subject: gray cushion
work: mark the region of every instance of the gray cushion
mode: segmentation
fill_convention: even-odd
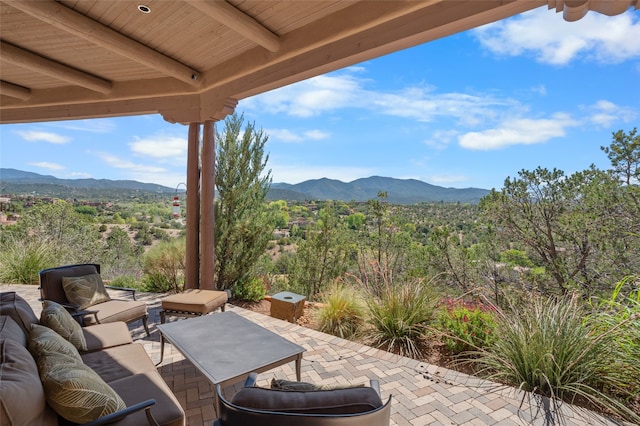
[[[345,389],[306,391],[287,391],[268,389],[256,387],[244,387],[233,396],[231,403],[242,407],[269,411],[308,414],[351,414],[364,413],[380,407],[384,404],[374,389],[370,387],[361,387]]]
[[[30,333],[31,324],[38,324],[38,319],[28,302],[15,292],[4,292],[0,294],[0,315],[8,315],[19,325],[26,335]]]

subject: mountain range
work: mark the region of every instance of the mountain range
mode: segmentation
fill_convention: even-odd
[[[447,188],[412,179],[398,179],[386,177],[373,176],[356,180],[347,183],[337,180],[325,178],[305,181],[297,184],[273,183],[266,199],[271,200],[283,199],[291,201],[320,200],[365,201],[377,198],[379,192],[387,192],[387,202],[398,204],[411,204],[425,202],[449,202],[478,203],[489,191],[485,189],[475,188]],[[121,190],[128,193],[147,192],[166,194],[175,192],[175,188],[129,180],[87,179],[60,179],[50,175],[45,175],[8,168],[0,168],[0,193],[27,193],[34,192],[59,197],[67,191],[73,190],[74,196],[79,197],[78,190],[86,190],[92,193],[102,190]]]

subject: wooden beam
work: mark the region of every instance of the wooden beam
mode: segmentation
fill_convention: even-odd
[[[189,4],[216,21],[270,51],[275,52],[279,50],[280,46],[280,41],[279,37],[254,19],[225,1],[184,0]]]
[[[27,100],[31,95],[31,90],[27,88],[4,81],[0,81],[0,95],[3,95],[23,100]]]
[[[188,140],[187,174],[186,209],[186,246],[185,279],[185,289],[199,288],[200,258],[200,190],[199,186],[200,176],[199,167],[200,145],[200,123],[189,123]]]
[[[8,3],[12,7],[55,27],[144,65],[197,87],[200,83],[200,76],[199,72],[116,31],[56,1],[28,0],[15,0]]]
[[[203,80],[203,86],[208,89],[219,87],[229,82],[278,63],[286,61],[297,56],[375,27],[384,23],[431,7],[443,0],[428,0],[403,2],[398,1],[386,2],[359,2],[340,11],[312,23],[304,27],[281,36],[281,48],[275,53],[268,53],[261,49],[256,48],[243,53],[227,63],[223,63],[206,71]]]
[[[112,89],[112,84],[111,82],[57,62],[51,60],[36,54],[2,41],[0,44],[0,52],[3,60],[28,69],[65,81],[72,83],[103,94],[108,94]]]
[[[201,217],[201,253],[200,276],[201,278],[200,289],[215,290],[215,175],[215,130],[213,121],[205,121],[203,125],[202,150],[201,160],[202,168],[201,207],[200,205]]]

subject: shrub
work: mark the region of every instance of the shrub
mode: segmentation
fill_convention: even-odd
[[[110,280],[109,285],[119,287],[141,289],[142,287],[137,281],[135,277],[128,275],[122,275]]]
[[[162,241],[156,246],[150,249],[146,254],[143,261],[144,279],[144,286],[147,291],[158,292],[181,292],[184,288],[184,276],[186,256],[186,250],[185,239],[181,238],[168,241]]]
[[[2,249],[0,252],[0,281],[5,283],[28,284],[38,284],[39,280],[38,271],[55,265],[55,247],[45,240],[33,240],[29,239],[23,240],[11,238],[7,238],[3,243]]]
[[[266,295],[266,286],[262,278],[256,277],[251,277],[249,278],[244,278],[239,281],[232,287],[232,291],[235,297],[241,300],[257,302],[263,299]]]
[[[438,325],[443,334],[443,339],[447,348],[455,354],[478,349],[483,348],[488,345],[494,335],[494,330],[496,326],[496,320],[492,308],[486,306],[480,303],[466,302],[460,300],[446,299],[444,304],[441,308],[438,318]]]
[[[416,280],[391,285],[387,283],[381,287],[382,293],[380,297],[370,296],[367,300],[369,316],[368,322],[372,327],[367,333],[373,345],[379,348],[402,355],[417,358],[422,357],[426,331],[435,319],[437,302],[439,298],[436,292],[426,283]]]
[[[583,400],[600,409],[618,414],[636,422],[640,419],[622,402],[607,394],[604,389],[618,387],[618,377],[602,377],[601,373],[605,371],[610,360],[618,355],[616,348],[611,344],[619,329],[610,329],[599,331],[585,318],[586,314],[577,297],[566,299],[555,299],[536,296],[528,304],[498,316],[496,334],[501,338],[492,340],[485,351],[476,351],[478,357],[474,362],[480,369],[479,373],[494,381],[518,387],[523,390],[536,393],[550,398],[557,416],[560,399],[572,403]]]
[[[357,292],[343,283],[337,282],[330,286],[327,290],[321,297],[322,305],[317,313],[320,331],[340,337],[348,339],[358,335],[364,323],[365,312],[365,308]]]

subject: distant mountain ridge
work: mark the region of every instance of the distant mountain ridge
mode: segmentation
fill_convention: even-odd
[[[489,190],[477,188],[447,188],[430,184],[416,179],[400,179],[376,176],[358,179],[348,183],[337,180],[325,178],[305,181],[297,184],[273,183],[271,189],[292,191],[300,194],[308,200],[330,200],[353,201],[365,201],[377,198],[379,192],[387,192],[389,202],[399,204],[412,204],[424,202],[449,202],[478,203],[482,197],[488,194]]]
[[[98,179],[60,179],[50,175],[45,175],[8,168],[0,168],[0,182],[22,184],[28,184],[57,185],[78,188],[103,189],[117,189],[136,190],[150,192],[159,192],[164,193],[175,192],[175,188],[171,188],[156,184],[146,183],[130,180],[120,180]]]
[[[297,184],[273,183],[266,199],[271,200],[283,199],[290,201],[318,200],[355,201],[365,201],[377,198],[379,192],[388,192],[387,202],[399,204],[412,204],[424,202],[448,202],[477,203],[490,192],[486,189],[474,188],[447,188],[430,184],[416,179],[400,179],[376,176],[354,180],[348,183],[327,178],[308,180]],[[4,192],[16,192],[36,188],[57,188],[57,193],[66,188],[76,188],[113,191],[117,190],[136,191],[159,193],[175,193],[175,189],[157,184],[145,183],[129,180],[89,179],[60,179],[50,175],[45,175],[8,168],[0,168],[0,190]]]

